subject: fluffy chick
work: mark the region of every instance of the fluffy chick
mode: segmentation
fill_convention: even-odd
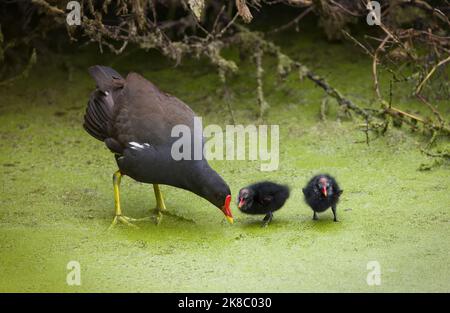
[[[317,212],[322,212],[326,211],[331,206],[334,216],[334,221],[337,222],[337,205],[340,195],[344,192],[340,188],[336,180],[331,176],[327,174],[321,174],[313,177],[308,183],[305,188],[302,189],[306,203],[312,208],[313,212],[313,220],[318,220]]]
[[[268,225],[273,218],[273,212],[280,209],[284,205],[290,194],[290,191],[288,186],[278,184],[268,181],[256,183],[241,189],[238,196],[238,207],[243,213],[256,215],[261,214],[265,214],[262,226],[264,227]]]

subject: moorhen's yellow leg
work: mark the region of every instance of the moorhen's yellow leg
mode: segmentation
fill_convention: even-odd
[[[162,214],[166,209],[166,207],[164,201],[163,196],[161,192],[158,184],[153,184],[154,191],[156,200],[156,223],[158,224],[161,222],[163,214]]]
[[[153,184],[154,191],[156,200],[156,206],[155,210],[156,216],[156,224],[159,225],[162,219],[164,213],[164,215],[166,215],[174,217],[180,220],[188,222],[195,223],[195,221],[178,215],[167,210],[166,207],[163,196],[158,184]]]
[[[131,221],[136,221],[136,219],[133,219],[122,215],[122,213],[120,203],[120,195],[119,188],[121,180],[122,175],[120,171],[118,169],[113,175],[114,196],[115,204],[115,216],[109,228],[111,229],[111,228],[119,222],[131,227],[138,228],[137,226],[131,223]]]

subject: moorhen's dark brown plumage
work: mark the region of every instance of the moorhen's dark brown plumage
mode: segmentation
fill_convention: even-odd
[[[337,222],[337,216],[336,207],[340,196],[343,192],[334,178],[329,175],[325,174],[321,174],[313,177],[308,183],[306,187],[302,189],[306,203],[311,207],[314,212],[313,215],[313,219],[316,220],[318,219],[317,212],[322,212],[326,211],[331,206],[334,216],[334,221]]]
[[[290,194],[290,191],[288,186],[281,185],[268,181],[253,184],[244,188],[239,191],[238,202],[238,207],[243,213],[250,214],[265,214],[262,226],[265,227],[270,223],[273,217],[273,212],[280,209],[284,205]]]
[[[97,82],[97,89],[91,94],[84,119],[84,127],[89,134],[101,141],[114,153],[119,169],[113,176],[116,208],[116,215],[113,225],[119,221],[129,225],[133,219],[123,216],[120,207],[119,186],[122,175],[126,175],[140,182],[153,184],[157,203],[158,222],[165,206],[158,184],[168,185],[188,190],[204,198],[220,209],[231,223],[232,216],[229,206],[231,200],[230,189],[223,179],[211,168],[204,157],[199,160],[175,160],[172,156],[171,151],[172,145],[178,138],[171,136],[172,128],[177,125],[186,125],[191,131],[192,143],[198,140],[203,143],[203,135],[193,131],[194,113],[187,105],[177,98],[161,91],[154,85],[139,74],[131,73],[125,78],[111,68],[103,66],[94,66],[88,69],[90,74]],[[194,140],[194,136],[201,136]]]

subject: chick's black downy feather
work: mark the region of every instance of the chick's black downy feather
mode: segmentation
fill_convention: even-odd
[[[256,215],[259,214],[265,214],[264,222],[263,226],[266,226],[271,221],[273,212],[279,210],[284,205],[290,194],[289,186],[281,185],[268,181],[256,183],[239,190],[238,203],[239,208],[243,213]]]
[[[323,212],[331,207],[334,215],[334,221],[337,221],[336,207],[340,196],[343,192],[340,188],[336,180],[331,176],[327,174],[320,174],[313,177],[308,183],[305,188],[302,189],[304,195],[305,201],[311,208],[314,212],[313,219],[316,220],[318,219],[317,212]]]

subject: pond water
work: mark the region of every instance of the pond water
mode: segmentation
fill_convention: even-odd
[[[450,291],[450,210],[449,169],[446,163],[426,171],[418,171],[420,165],[434,162],[419,151],[427,139],[406,129],[391,129],[381,138],[371,133],[371,144],[366,146],[364,133],[330,101],[325,122],[321,120],[319,112],[324,95],[322,90],[307,80],[301,81],[293,74],[284,83],[277,80],[275,60],[265,56],[264,87],[269,109],[264,122],[280,126],[280,161],[278,171],[260,172],[260,161],[212,161],[211,165],[229,183],[234,199],[240,188],[256,181],[266,179],[291,185],[291,197],[267,228],[260,228],[261,217],[243,215],[234,206],[235,225],[227,224],[219,210],[192,193],[166,186],[161,186],[169,212],[158,227],[151,222],[139,223],[140,230],[122,226],[106,231],[113,217],[114,203],[111,177],[116,168],[113,156],[102,143],[89,136],[82,128],[82,120],[88,97],[95,84],[85,70],[92,64],[110,65],[123,74],[138,71],[162,89],[182,99],[207,123],[225,125],[231,122],[216,70],[205,60],[185,60],[178,68],[154,52],[145,53],[132,48],[120,56],[101,55],[91,46],[66,55],[52,57],[34,68],[29,77],[0,89],[1,183],[0,236],[0,291],[43,291],[66,292],[115,291],[209,291],[213,292],[296,291]],[[314,34],[287,34],[276,39],[287,54],[300,60],[325,78],[345,95],[365,108],[374,105],[370,60],[349,43],[329,43]],[[226,51],[226,56],[237,60],[240,71],[228,80],[236,123],[247,125],[257,123],[256,78],[252,61],[238,60],[236,51]],[[303,201],[301,189],[313,174],[327,172],[336,177],[345,191],[338,206],[339,223],[334,223],[331,210],[321,213],[318,221],[312,221],[312,212]],[[123,213],[133,217],[148,217],[155,203],[152,187],[124,177],[121,192]],[[408,94],[408,88],[400,86],[395,89],[393,100],[400,107],[423,113],[427,110]],[[80,263],[81,286],[70,286],[66,283],[67,265],[72,260]],[[381,271],[381,286],[369,286],[366,279],[370,271],[367,266],[370,261],[377,261]],[[436,103],[448,118],[450,108],[449,102]],[[381,75],[383,93],[388,94],[388,75]],[[449,147],[449,141],[439,137],[438,146]]]

